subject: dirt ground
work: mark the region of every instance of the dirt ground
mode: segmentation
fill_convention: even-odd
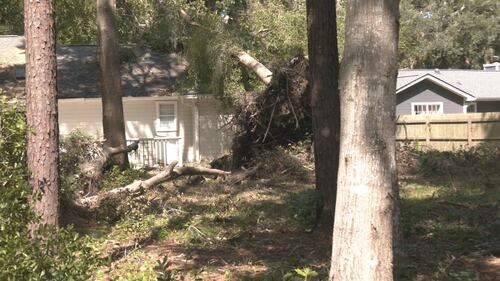
[[[326,280],[331,258],[331,231],[312,230],[315,208],[315,195],[312,169],[295,164],[293,169],[282,167],[285,172],[276,177],[264,180],[265,174],[236,186],[229,186],[220,180],[208,179],[204,182],[194,185],[185,180],[169,183],[148,193],[120,203],[130,207],[131,212],[116,222],[81,220],[79,231],[90,240],[89,245],[99,251],[104,262],[95,275],[97,280],[305,280],[298,272],[313,272],[306,280]],[[396,280],[420,281],[427,280],[500,280],[500,178],[489,178],[487,184],[480,177],[432,176],[419,174],[400,178],[401,200],[402,255],[398,256]],[[142,206],[139,212],[135,212],[137,206]]]

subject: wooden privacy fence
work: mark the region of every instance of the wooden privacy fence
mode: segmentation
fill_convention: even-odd
[[[404,115],[398,116],[397,120],[396,141],[401,142],[408,141],[420,146],[423,146],[440,150],[454,150],[463,147],[468,147],[483,143],[493,143],[500,144],[500,113],[476,113],[454,114],[432,115]]]

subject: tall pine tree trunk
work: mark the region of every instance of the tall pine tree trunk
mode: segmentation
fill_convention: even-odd
[[[339,70],[336,22],[336,7],[335,1],[327,0],[307,0],[308,37],[309,65],[310,74],[309,83],[311,90],[311,103],[314,138],[314,153],[316,177],[316,187],[320,194],[316,222],[317,226],[331,230],[333,226],[337,184],[337,177],[339,150],[339,138],[340,116],[338,85],[338,74]]]
[[[41,219],[40,223],[53,225],[57,226],[59,221],[59,180],[58,161],[59,157],[58,142],[57,84],[56,77],[57,72],[55,32],[54,27],[54,2],[50,0],[42,1],[34,1],[24,0],[26,51],[26,112],[28,128],[27,141],[27,160],[29,175],[29,181],[34,193],[40,195],[39,200],[33,200],[34,211]]]
[[[398,193],[395,159],[395,94],[397,71],[397,57],[399,0],[349,0],[347,6],[345,47],[340,76],[341,121],[340,158],[337,198],[333,239],[332,261],[330,279],[337,281],[378,280],[376,281],[393,280],[393,260],[394,216],[396,212]]]
[[[114,13],[114,1],[110,0],[97,0],[97,16],[99,39],[99,53],[100,69],[103,118],[103,132],[106,146],[113,147],[126,146],[125,127],[122,98],[120,66],[118,31]],[[117,164],[123,166],[128,163],[128,159],[127,154],[123,153],[113,157],[113,161]]]

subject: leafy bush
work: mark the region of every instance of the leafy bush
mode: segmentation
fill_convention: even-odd
[[[484,144],[466,149],[461,149],[454,151],[439,151],[435,150],[423,151],[418,152],[421,168],[421,172],[427,175],[469,175],[473,174],[477,175],[490,176],[500,171],[500,147],[493,145]]]
[[[98,152],[97,149],[96,140],[92,137],[78,130],[76,130],[60,140],[60,164],[61,184],[60,189],[63,202],[72,201],[74,198],[76,193],[84,190],[87,183],[80,169],[80,164],[86,161],[89,161],[96,157]]]
[[[138,169],[128,168],[123,170],[116,166],[113,166],[112,168],[105,172],[103,180],[101,190],[109,190],[120,187],[125,186],[137,180],[143,179],[148,175],[144,169]]]
[[[404,174],[410,172],[419,172],[427,176],[436,175],[440,176],[479,175],[487,177],[496,175],[500,169],[500,146],[492,144],[481,144],[476,146],[468,148],[463,148],[453,151],[425,150],[416,149],[413,145],[402,145],[398,146],[397,153],[398,170]]]
[[[37,220],[29,205],[31,190],[27,182],[28,172],[26,167],[25,140],[26,126],[23,107],[14,102],[9,104],[6,97],[0,97],[0,152],[1,156],[0,161],[0,280],[88,280],[96,263],[95,257],[71,229],[59,229],[43,226],[31,236],[28,226]]]

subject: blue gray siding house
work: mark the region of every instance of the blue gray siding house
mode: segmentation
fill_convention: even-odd
[[[445,114],[475,112],[500,112],[500,74],[499,67],[500,63],[485,65],[484,70],[400,70],[398,75],[397,84],[397,104],[396,111],[397,115],[434,114]]]

